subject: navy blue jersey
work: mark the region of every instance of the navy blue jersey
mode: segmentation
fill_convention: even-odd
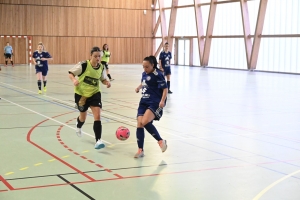
[[[33,51],[33,58],[35,58],[36,62],[36,67],[41,67],[48,68],[48,61],[46,60],[42,61],[41,58],[52,58],[50,54],[48,52],[44,51],[40,53],[39,53],[37,49],[34,53]]]
[[[148,103],[150,104],[155,103],[159,103],[161,100],[163,93],[163,89],[167,88],[167,85],[164,76],[160,70],[154,70],[152,73],[146,74],[146,72],[143,72],[141,81],[142,83],[142,95],[141,102],[144,103]]]
[[[172,55],[171,52],[168,51],[167,53],[164,51],[163,51],[160,53],[159,60],[161,60],[161,62],[162,66],[160,67],[170,67],[170,60],[172,59]]]

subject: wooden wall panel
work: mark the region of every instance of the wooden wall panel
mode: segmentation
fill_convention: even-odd
[[[35,5],[52,6],[61,6],[78,7],[76,6],[83,7],[103,7],[110,8],[137,9],[151,9],[151,6],[152,0],[1,0],[0,3],[11,4]]]
[[[24,38],[11,38],[1,37],[0,40],[1,56],[0,57],[0,65],[2,65],[5,63],[4,52],[4,48],[5,46],[8,41],[13,48],[13,52],[14,54],[13,59],[14,63],[19,64],[26,64],[26,39]]]
[[[0,21],[4,28],[1,30],[0,34],[7,35],[17,34],[21,35],[56,36],[88,36],[125,37],[152,37],[152,11],[145,15],[142,10],[114,9],[92,8],[69,7],[20,5],[10,5],[0,4],[1,8],[1,17]]]
[[[43,42],[47,50],[53,57],[53,61],[50,62],[53,64],[74,64],[82,60],[88,59],[90,55],[90,50],[93,46],[97,46],[102,49],[103,44],[107,43],[112,53],[111,63],[123,64],[126,63],[141,63],[145,56],[151,55],[152,51],[152,40],[147,38],[111,38],[89,37],[54,37],[34,36],[33,39],[33,50],[36,50],[38,42]]]
[[[141,63],[144,57],[152,54],[152,23],[151,0],[111,0],[107,1],[93,0],[0,0],[0,35],[21,35],[32,36],[33,50],[37,49],[37,43],[41,41],[45,44],[46,48],[55,59],[49,64],[73,64],[85,59],[89,59],[89,52],[92,46],[99,46],[102,50],[102,44],[108,43],[113,55],[110,63]],[[20,58],[19,63],[26,63],[26,57],[21,54],[26,53],[26,44],[17,43],[15,48],[20,48],[20,55],[16,55],[16,59]],[[148,9],[146,16],[143,12],[143,9]],[[20,59],[24,57],[24,62]]]

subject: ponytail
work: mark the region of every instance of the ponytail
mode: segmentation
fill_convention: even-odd
[[[147,61],[151,64],[153,64],[153,66],[155,69],[159,69],[157,67],[158,63],[156,57],[151,55],[152,56],[146,57],[145,56],[144,61]]]

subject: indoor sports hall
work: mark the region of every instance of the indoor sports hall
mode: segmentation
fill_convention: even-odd
[[[0,200],[86,200],[183,200],[300,200],[300,167],[300,76],[300,2],[296,0],[114,0],[107,1],[87,0],[0,0],[0,43],[1,49],[0,68]],[[105,81],[97,76],[101,91],[101,140],[104,145],[96,149],[95,138],[96,133],[94,104],[87,110],[84,125],[79,127],[82,104],[74,99],[74,93],[84,96],[87,88],[80,94],[74,85],[78,79],[79,87],[88,82],[86,73],[94,77],[93,69],[104,73]],[[153,111],[151,104],[143,115],[139,115],[142,99],[154,96],[145,95],[153,82],[162,100],[157,104],[160,110]],[[156,128],[166,145],[163,150],[154,133],[148,133],[149,124]],[[124,140],[118,139],[119,127],[127,127],[129,139]],[[141,125],[139,119],[146,119],[146,112],[161,119]],[[142,129],[145,135],[143,149],[140,149]],[[154,55],[158,63],[156,70],[154,59],[149,55]],[[48,67],[45,74],[40,70],[46,66],[45,60]],[[163,82],[156,81],[157,76],[162,77]],[[88,83],[98,89],[98,84]],[[72,75],[77,79],[69,80]],[[147,68],[153,69],[149,74]],[[43,55],[43,59],[35,55]],[[102,63],[104,57],[109,57]]]

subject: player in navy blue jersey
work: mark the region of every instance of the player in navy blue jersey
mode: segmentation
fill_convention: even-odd
[[[170,83],[171,71],[170,64],[172,57],[172,56],[171,52],[168,51],[169,47],[169,43],[168,45],[167,41],[164,45],[163,51],[160,53],[159,58],[159,62],[160,70],[164,72],[164,74],[167,78],[168,93],[171,94],[172,94],[172,91],[170,89]]]
[[[41,43],[38,43],[38,50],[36,50],[33,54],[33,63],[35,66],[37,78],[37,82],[38,88],[39,89],[38,94],[42,94],[41,85],[41,80],[43,80],[44,87],[43,88],[45,93],[47,90],[46,85],[47,81],[46,77],[48,72],[48,60],[53,60],[52,56],[46,51],[45,50],[43,43],[39,42]]]
[[[153,55],[148,57],[144,58],[143,65],[144,71],[142,74],[141,84],[134,90],[138,93],[141,89],[142,96],[139,105],[137,113],[137,127],[136,134],[138,147],[138,151],[133,158],[139,158],[144,156],[144,139],[145,135],[144,132],[144,128],[157,140],[162,152],[165,152],[167,148],[166,140],[163,140],[157,130],[153,124],[153,120],[159,120],[162,116],[163,112],[163,108],[166,103],[167,91],[167,87],[165,79],[163,73],[157,69],[157,60]]]

